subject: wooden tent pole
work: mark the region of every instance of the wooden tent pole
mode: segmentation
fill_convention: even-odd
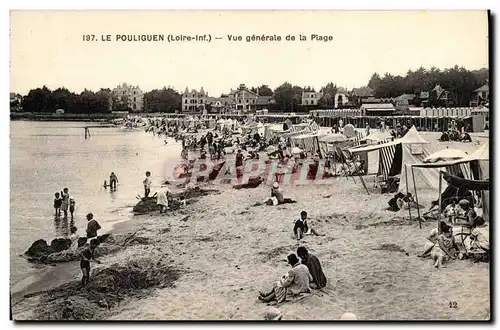
[[[441,195],[442,187],[442,173],[440,170],[439,175],[439,193],[438,204],[439,202],[438,209],[438,233],[441,234],[441,225],[440,227],[441,219],[441,207],[442,199]]]
[[[421,217],[419,207],[418,197],[416,185],[415,181],[414,172],[413,166],[411,166],[412,174],[413,183],[414,185],[415,199],[417,206],[417,211],[419,223],[419,227],[421,230],[422,226],[421,221]]]
[[[407,196],[409,192],[408,187],[408,179],[407,164],[405,164],[405,173],[406,189],[406,194]],[[408,206],[409,213],[410,223],[412,219],[411,216],[411,208],[410,204],[408,204],[409,208]]]

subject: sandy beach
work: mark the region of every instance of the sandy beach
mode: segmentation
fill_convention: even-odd
[[[262,185],[257,188],[236,190],[228,186],[203,185],[219,192],[201,198],[195,203],[166,215],[155,214],[136,216],[130,221],[119,224],[113,231],[114,235],[134,233],[136,237],[144,238],[147,243],[128,246],[117,252],[101,256],[102,265],[93,266],[94,271],[146,258],[167,264],[181,273],[173,286],[161,289],[153,287],[125,297],[110,309],[102,308],[91,319],[131,320],[262,320],[269,306],[257,300],[258,291],[266,289],[287,271],[286,256],[302,244],[320,259],[329,282],[327,287],[297,301],[290,301],[278,306],[285,320],[336,320],[345,312],[353,312],[362,320],[483,320],[489,316],[489,263],[475,263],[469,260],[454,261],[439,269],[433,268],[431,260],[417,257],[422,249],[429,231],[437,225],[435,221],[422,223],[422,230],[417,221],[409,221],[408,211],[392,212],[385,210],[390,195],[378,193],[368,178],[367,184],[371,192],[369,196],[360,183],[344,177],[330,178],[327,185],[284,186],[285,196],[295,199],[299,203],[274,206],[252,206],[257,202],[261,202],[269,196],[269,187]],[[13,306],[13,316],[15,320],[33,319],[40,306],[52,300],[44,294],[22,300]],[[326,235],[321,237],[307,236],[299,243],[292,236],[293,223],[303,209],[308,212],[310,225]],[[79,281],[80,272],[75,262],[74,268],[65,265],[69,277]],[[473,149],[478,146],[474,144],[460,144]],[[436,197],[421,195],[424,201]],[[454,301],[459,308],[449,308]],[[440,148],[434,141],[431,147]],[[54,288],[62,283],[52,283]],[[36,285],[31,291],[37,291]]]

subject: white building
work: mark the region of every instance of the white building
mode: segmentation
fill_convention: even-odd
[[[303,92],[302,97],[302,105],[308,106],[313,105],[318,105],[319,100],[323,97],[323,93],[321,92]]]
[[[207,104],[208,94],[204,90],[202,86],[199,92],[193,88],[190,92],[187,86],[185,90],[181,96],[182,98],[181,103],[182,101],[182,112],[196,112],[205,110],[205,105]]]
[[[135,112],[143,111],[144,109],[143,104],[144,106],[144,94],[138,86],[134,86],[124,83],[118,86],[114,89],[113,89],[112,93],[114,97],[118,102],[122,102],[126,103],[128,108]]]

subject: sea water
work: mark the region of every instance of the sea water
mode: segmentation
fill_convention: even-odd
[[[53,205],[54,193],[68,187],[70,195],[76,200],[76,209],[74,223],[80,236],[85,235],[87,213],[92,212],[102,228],[100,234],[112,228],[113,224],[130,219],[132,207],[138,202],[137,195],[144,195],[142,182],[146,171],[151,171],[153,180],[151,195],[157,190],[166,177],[166,173],[180,157],[181,146],[170,139],[166,145],[164,140],[142,130],[128,130],[117,127],[90,127],[91,138],[85,139],[84,127],[97,124],[74,122],[40,122],[14,121],[10,127],[10,277],[11,287],[23,285],[27,278],[36,277],[37,272],[41,272],[40,267],[29,263],[21,256],[36,239],[45,239],[49,244],[52,239],[65,235],[71,225],[71,221],[55,219]],[[109,181],[110,172],[115,172],[119,179],[118,187],[115,192],[103,187],[104,180]]]

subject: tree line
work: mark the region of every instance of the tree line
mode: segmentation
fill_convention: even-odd
[[[374,91],[375,97],[396,97],[405,94],[412,94],[418,98],[421,92],[428,92],[431,104],[437,98],[436,91],[432,92],[434,88],[438,85],[444,90],[449,92],[450,105],[455,106],[468,106],[474,95],[473,91],[488,82],[489,78],[489,70],[486,68],[471,71],[462,67],[454,66],[454,67],[441,70],[434,67],[428,70],[422,67],[415,71],[409,70],[405,76],[395,75],[386,72],[382,78],[378,73],[373,73],[367,85]]]
[[[488,82],[489,72],[487,68],[471,71],[461,67],[455,67],[441,70],[434,67],[430,69],[420,68],[415,71],[409,70],[405,76],[395,75],[386,72],[383,77],[377,73],[373,73],[367,85],[356,90],[364,90],[363,94],[371,94],[378,98],[393,98],[405,94],[413,94],[417,104],[421,92],[429,92],[430,105],[436,102],[437,94],[432,91],[436,85],[449,92],[449,105],[458,106],[468,106],[473,96],[473,91]],[[114,111],[131,111],[130,104],[127,96],[117,96],[109,89],[101,89],[97,92],[85,90],[78,94],[62,87],[52,91],[45,86],[28,91],[30,92],[22,98],[21,105],[24,112],[55,112],[58,108],[70,113],[104,113]],[[359,106],[360,99],[353,89],[349,91],[330,81],[318,91],[323,93],[316,106],[302,106],[302,92],[315,92],[314,88],[307,86],[302,87],[286,82],[272,90],[267,84],[250,88],[251,91],[262,96],[273,96],[273,101],[267,108],[272,111],[291,111],[296,112],[307,111],[312,108],[333,109],[336,93],[343,93],[349,96],[350,102],[346,107],[352,107]],[[182,95],[172,87],[165,87],[144,93],[143,108],[138,110],[149,112],[174,112],[181,109],[182,103]],[[18,101],[11,102],[11,109],[18,107]]]

